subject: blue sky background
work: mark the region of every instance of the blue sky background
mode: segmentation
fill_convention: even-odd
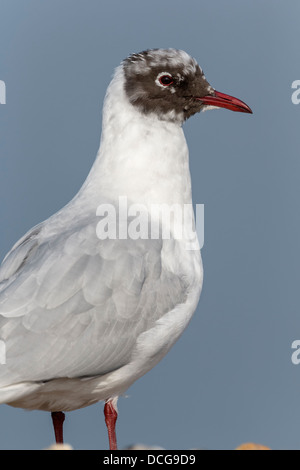
[[[185,0],[144,1],[56,0],[0,0],[0,80],[4,80],[7,88],[6,105],[0,105],[0,254],[2,259],[14,242],[32,226],[48,217],[71,199],[83,182],[94,160],[100,141],[102,101],[114,68],[130,53],[154,47],[171,47],[184,49],[198,60],[210,82],[216,89],[244,100],[254,111],[253,116],[219,110],[196,115],[183,126],[189,143],[194,202],[205,204],[204,286],[198,309],[190,325],[176,345],[159,365],[129,389],[127,398],[119,399],[118,441],[121,448],[136,442],[159,445],[168,449],[231,449],[246,441],[255,441],[275,449],[300,448],[299,428],[300,418],[300,367],[291,363],[291,342],[300,338],[299,285],[300,241],[300,175],[299,134],[300,105],[291,104],[292,82],[300,79],[299,54],[299,3],[291,0],[237,0],[217,1]],[[29,412],[2,405],[0,409],[0,449],[40,449],[54,441],[50,414],[43,412]],[[108,448],[102,403],[66,415],[65,440],[77,449]]]

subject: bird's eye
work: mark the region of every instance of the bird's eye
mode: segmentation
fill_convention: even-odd
[[[173,79],[171,75],[165,74],[159,77],[159,83],[164,86],[171,86],[169,85],[173,84]]]

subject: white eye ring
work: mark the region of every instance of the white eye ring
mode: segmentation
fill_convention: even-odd
[[[168,87],[174,83],[174,80],[172,76],[169,72],[163,72],[159,73],[155,81],[155,83],[159,86],[163,88],[167,88]],[[165,77],[170,79],[170,81],[171,82],[163,84],[162,79]]]

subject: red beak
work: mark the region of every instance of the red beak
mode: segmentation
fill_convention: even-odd
[[[197,97],[196,99],[203,102],[205,105],[209,105],[217,107],[225,108],[234,111],[238,112],[251,113],[252,115],[252,110],[247,104],[240,100],[236,98],[226,94],[221,93],[217,91],[214,91],[214,95],[209,95],[199,98]]]

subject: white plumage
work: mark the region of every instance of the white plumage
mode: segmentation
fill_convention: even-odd
[[[202,272],[200,251],[186,251],[186,238],[182,240],[99,240],[96,235],[96,210],[100,203],[111,202],[117,206],[118,197],[126,195],[129,203],[140,203],[149,208],[153,203],[182,204],[191,203],[191,186],[188,159],[188,150],[180,122],[161,121],[155,114],[144,115],[129,103],[124,91],[124,73],[121,65],[117,70],[107,92],[103,113],[103,129],[100,149],[93,167],[83,187],[70,203],[56,214],[30,231],[12,250],[5,259],[0,270],[0,338],[6,344],[6,364],[0,366],[0,402],[29,409],[58,410],[68,411],[119,396],[137,379],[154,366],[168,351],[187,325],[197,305],[202,283]]]

